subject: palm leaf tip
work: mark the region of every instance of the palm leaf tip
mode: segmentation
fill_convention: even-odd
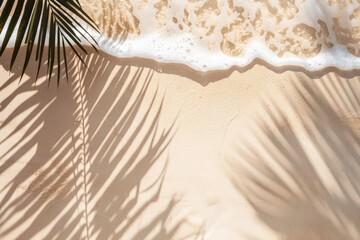
[[[36,78],[38,78],[43,56],[47,52],[47,76],[50,81],[55,66],[57,65],[58,83],[61,74],[60,67],[61,61],[65,66],[66,77],[68,77],[67,68],[68,63],[65,48],[68,44],[76,57],[83,63],[82,53],[88,54],[83,45],[85,43],[90,44],[97,52],[97,42],[91,33],[99,33],[98,27],[85,11],[81,7],[80,3],[76,0],[0,0],[0,58],[3,54],[5,49],[10,46],[13,47],[10,65],[11,70],[17,58],[21,46],[26,45],[26,50],[25,57],[21,73],[22,77],[27,67],[31,56],[34,50],[34,45],[37,45],[35,61],[38,61],[37,74]]]

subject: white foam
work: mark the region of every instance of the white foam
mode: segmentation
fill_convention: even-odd
[[[137,36],[129,36],[123,43],[104,36],[100,37],[99,42],[100,48],[107,53],[120,57],[147,57],[161,62],[182,63],[188,65],[197,70],[202,71],[222,69],[227,69],[232,66],[244,67],[250,64],[257,58],[262,59],[274,66],[281,66],[288,65],[301,66],[311,71],[322,69],[328,67],[335,67],[345,70],[360,68],[360,58],[350,53],[347,48],[354,45],[350,40],[346,43],[338,43],[339,34],[334,31],[334,18],[338,18],[342,28],[351,33],[360,23],[360,17],[350,19],[350,16],[360,9],[360,3],[339,1],[316,0],[295,0],[293,5],[288,1],[270,0],[266,1],[218,0],[187,1],[183,0],[166,1],[162,0],[144,1],[129,1],[131,11],[126,12],[128,22],[134,22],[134,18],[139,19],[139,30],[141,34]],[[297,35],[291,32],[298,24],[305,24],[317,32],[317,40],[321,45],[321,49],[318,53],[305,56],[287,51],[281,56],[269,48],[265,41],[264,35],[256,34],[244,45],[241,54],[234,56],[225,53],[220,46],[224,36],[222,30],[234,23],[239,15],[235,7],[243,8],[243,25],[247,25],[244,29],[249,31],[249,26],[255,18],[257,12],[261,12],[263,20],[262,25],[263,30],[275,33],[280,29],[288,28],[287,38],[296,40]],[[327,26],[329,37],[326,39],[334,45],[328,48],[324,42],[325,36],[320,36],[320,26],[317,21],[322,20]],[[184,20],[184,9],[189,13],[188,21],[192,22],[191,27],[187,27]],[[266,7],[266,2],[276,9],[275,14],[271,15]],[[159,27],[159,21],[156,17],[156,12],[161,12],[163,26]],[[360,43],[360,32],[354,32],[350,38],[356,39],[357,34]],[[306,43],[310,39],[303,38],[304,48],[311,43]],[[215,27],[211,34],[205,34],[211,27]],[[276,14],[280,13],[281,21],[276,20]],[[276,36],[275,41],[285,40],[279,35],[280,39]],[[181,30],[178,28],[179,24],[185,27]],[[113,8],[118,2],[114,0]],[[155,5],[160,3],[162,9]],[[172,21],[176,17],[176,24]],[[294,13],[292,17],[287,17],[292,14]]]
[[[285,53],[284,56],[280,57],[273,53],[264,43],[259,40],[253,40],[247,47],[243,55],[239,57],[235,57],[227,55],[220,51],[211,51],[200,46],[190,34],[185,34],[169,37],[163,37],[158,32],[141,37],[130,38],[121,44],[106,37],[100,37],[98,41],[101,50],[112,55],[123,58],[138,57],[150,58],[163,63],[180,63],[185,64],[199,71],[220,70],[228,69],[233,66],[245,67],[253,62],[257,58],[264,60],[274,66],[284,66],[288,65],[295,66],[300,66],[312,71],[320,70],[327,67],[335,67],[344,70],[360,69],[360,58],[349,53],[344,45],[334,45],[334,47],[321,52],[313,57],[302,57],[296,56],[290,53]]]

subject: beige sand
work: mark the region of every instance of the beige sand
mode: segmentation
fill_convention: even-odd
[[[210,75],[193,73],[181,65],[162,65],[142,59],[120,60],[102,54],[89,57],[89,70],[84,69],[74,61],[71,65],[69,82],[62,80],[58,90],[54,80],[49,87],[44,75],[34,84],[36,65],[32,62],[20,83],[17,68],[8,74],[8,63],[2,57],[0,69],[0,239],[114,239],[135,240],[150,239],[159,240],[182,239],[228,240],[315,239],[360,239],[359,143],[360,79],[356,72],[319,74],[319,78],[299,71],[280,72],[285,69],[270,69],[255,64],[245,71],[214,73]]]

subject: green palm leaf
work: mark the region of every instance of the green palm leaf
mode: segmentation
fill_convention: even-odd
[[[18,55],[21,46],[26,45],[26,52],[23,66],[21,76],[22,77],[27,67],[35,45],[37,45],[35,58],[38,63],[37,74],[36,79],[39,73],[45,49],[47,52],[47,76],[50,81],[55,65],[58,66],[57,77],[58,85],[61,71],[60,66],[61,58],[64,62],[66,75],[68,79],[67,66],[67,60],[65,48],[67,43],[82,63],[85,63],[81,55],[83,53],[87,54],[86,50],[83,46],[84,41],[88,43],[97,51],[97,45],[96,41],[85,27],[87,25],[89,29],[94,30],[99,33],[97,26],[89,16],[82,9],[78,0],[0,0],[0,36],[2,36],[0,44],[0,58],[13,37],[15,37],[14,47],[10,64],[10,69],[12,68]],[[46,44],[48,48],[45,48]]]

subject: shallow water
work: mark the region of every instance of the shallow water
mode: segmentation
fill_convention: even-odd
[[[203,0],[199,1],[189,0],[110,0],[80,0],[85,9],[95,20],[104,34],[99,40],[101,48],[107,52],[119,57],[139,56],[153,59],[164,62],[173,62],[184,63],[198,70],[204,70],[225,69],[235,65],[242,67],[247,65],[257,58],[263,59],[275,66],[290,65],[302,66],[309,70],[318,70],[326,67],[333,66],[346,70],[360,67],[360,26],[360,1],[348,0],[248,0]]]

